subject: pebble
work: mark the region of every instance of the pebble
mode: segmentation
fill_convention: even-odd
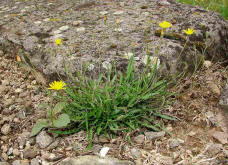
[[[134,136],[134,141],[139,144],[140,144],[144,143],[145,137],[144,135],[139,135],[135,137]]]
[[[165,136],[165,132],[163,131],[159,132],[145,132],[145,135],[148,140],[152,140],[161,138]]]
[[[9,85],[10,84],[9,80],[2,80],[2,85],[5,86]],[[1,56],[1,52],[0,54]]]
[[[7,91],[8,87],[4,85],[0,85],[0,95],[4,95]]]
[[[142,156],[141,152],[137,149],[136,148],[132,148],[130,151],[132,157],[135,158],[140,158]]]
[[[4,100],[4,106],[7,107],[12,104],[13,104],[13,99],[9,98],[11,99],[8,99]]]
[[[40,164],[38,159],[34,158],[33,158],[30,163],[32,165],[39,165]]]
[[[39,25],[43,22],[40,21],[35,21],[34,24]]]
[[[2,153],[1,156],[6,162],[8,159],[8,155],[6,153]]]
[[[1,133],[4,135],[8,135],[10,133],[11,129],[10,125],[8,124],[4,124],[1,129]]]
[[[203,62],[203,66],[206,68],[208,68],[212,66],[212,65],[211,61],[209,61],[207,60]]]
[[[59,30],[57,30],[52,33],[56,34],[54,35],[59,34],[63,31]]]
[[[222,95],[221,94],[220,90],[216,84],[212,82],[208,84],[208,87],[212,93],[218,96]]]
[[[184,141],[180,139],[171,139],[169,142],[169,148],[172,148],[170,149],[177,147],[182,143],[184,143]]]
[[[15,90],[15,93],[21,93],[23,90],[24,89],[18,88]]]
[[[54,139],[44,131],[41,131],[36,137],[36,143],[41,147],[39,148],[43,148],[42,149],[47,147],[52,143]]]
[[[228,137],[227,133],[216,131],[215,131],[212,136],[216,139],[222,144],[227,144],[228,140],[227,142]]]
[[[19,150],[16,148],[14,149],[13,150],[13,155],[15,156],[19,156],[20,154]]]
[[[23,153],[24,157],[24,158],[29,159],[35,158],[38,154],[38,149],[34,147],[26,149],[25,149]]]
[[[10,147],[7,153],[7,154],[9,157],[12,153],[13,155],[13,149],[14,148]]]
[[[21,161],[20,160],[17,160],[13,161],[12,165],[21,165]]]
[[[0,162],[0,165],[11,165],[9,163],[5,162]]]
[[[69,26],[65,25],[67,26],[63,26],[58,29],[61,31],[65,31],[69,29]]]
[[[81,28],[77,28],[76,31],[79,32],[84,32],[85,31],[85,27],[79,27]]]
[[[83,22],[79,20],[78,21],[74,21],[71,23],[75,26],[78,26],[83,23]]]
[[[117,11],[112,14],[116,15],[120,15],[124,13],[124,11],[120,11],[122,10],[118,11]]]
[[[101,15],[105,15],[108,14],[108,11],[101,11],[100,13]]]

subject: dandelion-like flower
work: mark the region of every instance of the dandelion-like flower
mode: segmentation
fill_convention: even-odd
[[[65,87],[66,85],[67,84],[62,81],[55,81],[49,84],[50,88],[47,89],[51,89],[56,90],[67,89]]]
[[[171,27],[173,25],[169,22],[165,21],[161,22],[160,21],[159,26],[164,29]]]
[[[188,28],[187,30],[183,30],[184,33],[188,35],[192,35],[195,31],[194,29]]]
[[[59,38],[55,40],[55,42],[57,45],[61,45],[62,44],[62,40]]]

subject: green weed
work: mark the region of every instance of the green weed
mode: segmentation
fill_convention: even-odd
[[[157,71],[157,64],[152,68],[148,66],[140,73],[136,73],[134,65],[134,59],[132,56],[127,67],[126,73],[118,72],[114,69],[110,69],[106,74],[101,74],[97,80],[91,78],[85,77],[85,74],[77,74],[73,84],[69,85],[69,82],[65,91],[67,95],[61,96],[61,100],[67,103],[63,111],[70,116],[71,124],[68,130],[55,130],[54,133],[67,134],[83,130],[87,131],[89,140],[91,141],[94,134],[100,135],[103,134],[112,134],[119,135],[123,133],[128,133],[138,128],[146,128],[155,131],[160,131],[162,128],[159,122],[160,119],[177,120],[164,114],[160,111],[168,104],[167,98],[173,93],[168,92],[167,88],[168,84],[165,80],[161,80],[156,73]]]
[[[187,4],[196,5],[203,7],[208,10],[212,10],[213,11],[218,12],[226,19],[228,19],[228,0],[177,0],[175,1]]]

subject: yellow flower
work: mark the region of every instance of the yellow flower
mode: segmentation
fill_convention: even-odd
[[[187,35],[191,35],[196,31],[194,29],[188,28],[187,30],[183,30]]]
[[[65,86],[67,85],[62,81],[55,81],[49,84],[50,88],[47,89],[50,89],[57,90],[66,89]]]
[[[164,29],[168,28],[172,26],[172,24],[166,21],[162,21],[164,22],[160,22],[159,25],[160,27]]]
[[[61,45],[62,44],[62,40],[59,38],[55,40],[55,42],[57,45]]]

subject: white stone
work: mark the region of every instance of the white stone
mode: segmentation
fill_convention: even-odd
[[[205,62],[204,60],[203,66],[207,68],[209,68],[211,65],[212,67],[212,65],[211,61],[206,60]]]
[[[134,55],[132,52],[125,52],[124,57],[124,58],[129,59]]]
[[[23,13],[27,11],[24,9],[21,10],[22,14]]]
[[[107,61],[105,61],[102,63],[102,67],[108,70],[109,69],[111,69],[112,65]]]
[[[114,31],[118,32],[122,32],[122,29],[120,28],[115,28]]]
[[[47,22],[51,19],[50,18],[46,18],[42,21]]]
[[[79,27],[81,28],[77,28],[76,31],[79,32],[84,32],[85,30],[85,28],[83,27]]]
[[[63,36],[63,34],[57,34],[53,36],[52,39],[54,40],[60,38],[64,37]]]
[[[94,68],[95,67],[94,64],[89,64],[88,69],[90,71],[92,71]]]
[[[69,29],[69,26],[65,25],[67,26],[63,26],[58,29],[61,31],[65,31]]]
[[[43,22],[40,21],[35,21],[34,24],[39,25]]]
[[[56,34],[59,34],[63,31],[59,30],[57,30],[52,33]]]
[[[108,14],[108,11],[101,11],[100,13],[101,15],[105,15]]]
[[[116,15],[120,15],[124,13],[124,11],[120,10],[121,11],[117,11],[112,14]]]
[[[108,152],[110,148],[108,147],[103,147],[100,151],[100,155],[103,159],[105,157]]]

